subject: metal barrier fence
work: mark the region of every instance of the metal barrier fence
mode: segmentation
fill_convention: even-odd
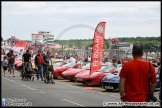
[[[88,50],[86,49],[71,49],[69,50],[60,50],[56,51],[58,55],[63,56],[67,56],[68,54],[80,56],[85,56],[83,57],[88,58],[89,55],[90,57],[92,52],[89,48]],[[118,58],[124,58],[125,56],[125,52],[123,51],[111,50],[110,52],[108,49],[104,50],[103,57],[104,58],[115,58],[113,57]]]

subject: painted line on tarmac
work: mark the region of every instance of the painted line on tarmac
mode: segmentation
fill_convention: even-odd
[[[32,90],[38,90],[33,88],[32,88],[28,86],[22,84],[23,86],[28,88]],[[46,92],[40,91],[38,92],[43,93],[44,93]]]
[[[25,85],[22,85],[28,88],[34,90],[38,90]]]
[[[79,87],[71,85],[64,83],[57,81],[57,83],[59,83],[70,86],[77,88],[82,88],[80,87]],[[56,80],[55,79],[55,81],[56,81]]]
[[[44,93],[46,92],[40,91],[38,92]]]
[[[14,82],[16,82],[7,78],[1,77],[9,81]]]
[[[61,99],[63,100],[74,104],[80,106],[84,107],[86,106],[73,102],[66,99]]]
[[[101,92],[95,91],[88,89],[87,89],[80,87],[75,86],[63,83],[58,81],[58,83],[59,83],[70,86],[81,89],[86,91],[93,92],[97,92],[101,94],[106,95],[113,97],[120,98],[120,97],[114,95],[106,94]]]

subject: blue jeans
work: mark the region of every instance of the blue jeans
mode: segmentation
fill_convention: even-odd
[[[41,76],[41,79],[43,79],[43,66],[41,65],[36,67],[38,68],[37,75],[38,80]]]
[[[10,71],[13,70],[14,72],[15,68],[15,65],[13,64],[8,64],[9,69]]]

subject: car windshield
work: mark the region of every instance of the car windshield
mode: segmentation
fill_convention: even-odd
[[[118,68],[122,67],[122,64],[118,64],[117,67]]]
[[[82,69],[90,70],[90,63],[87,63],[86,65],[81,68]]]
[[[102,66],[100,70],[96,71],[99,72],[110,72],[116,68],[112,66]]]
[[[73,63],[69,63],[62,66],[65,67],[69,67],[70,68],[74,66],[75,65],[77,64]]]
[[[17,55],[16,60],[22,60],[22,56],[18,56]]]
[[[63,64],[63,62],[58,62],[53,64],[55,65],[53,66],[59,66]]]

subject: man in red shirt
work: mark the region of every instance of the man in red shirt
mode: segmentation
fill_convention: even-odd
[[[42,51],[39,50],[38,53],[35,58],[35,64],[37,67],[38,68],[37,73],[37,79],[38,81],[40,76],[42,81],[43,81],[43,60]]]
[[[120,75],[119,90],[121,98],[122,101],[127,102],[148,102],[147,96],[149,92],[149,88],[151,85],[150,92],[153,93],[156,87],[156,75],[154,66],[150,63],[151,69],[151,84],[150,86],[149,78],[149,74],[150,72],[149,67],[149,63],[145,61],[142,60],[143,52],[143,47],[140,45],[134,45],[132,51],[132,55],[134,59],[124,64],[122,68],[119,77]]]

